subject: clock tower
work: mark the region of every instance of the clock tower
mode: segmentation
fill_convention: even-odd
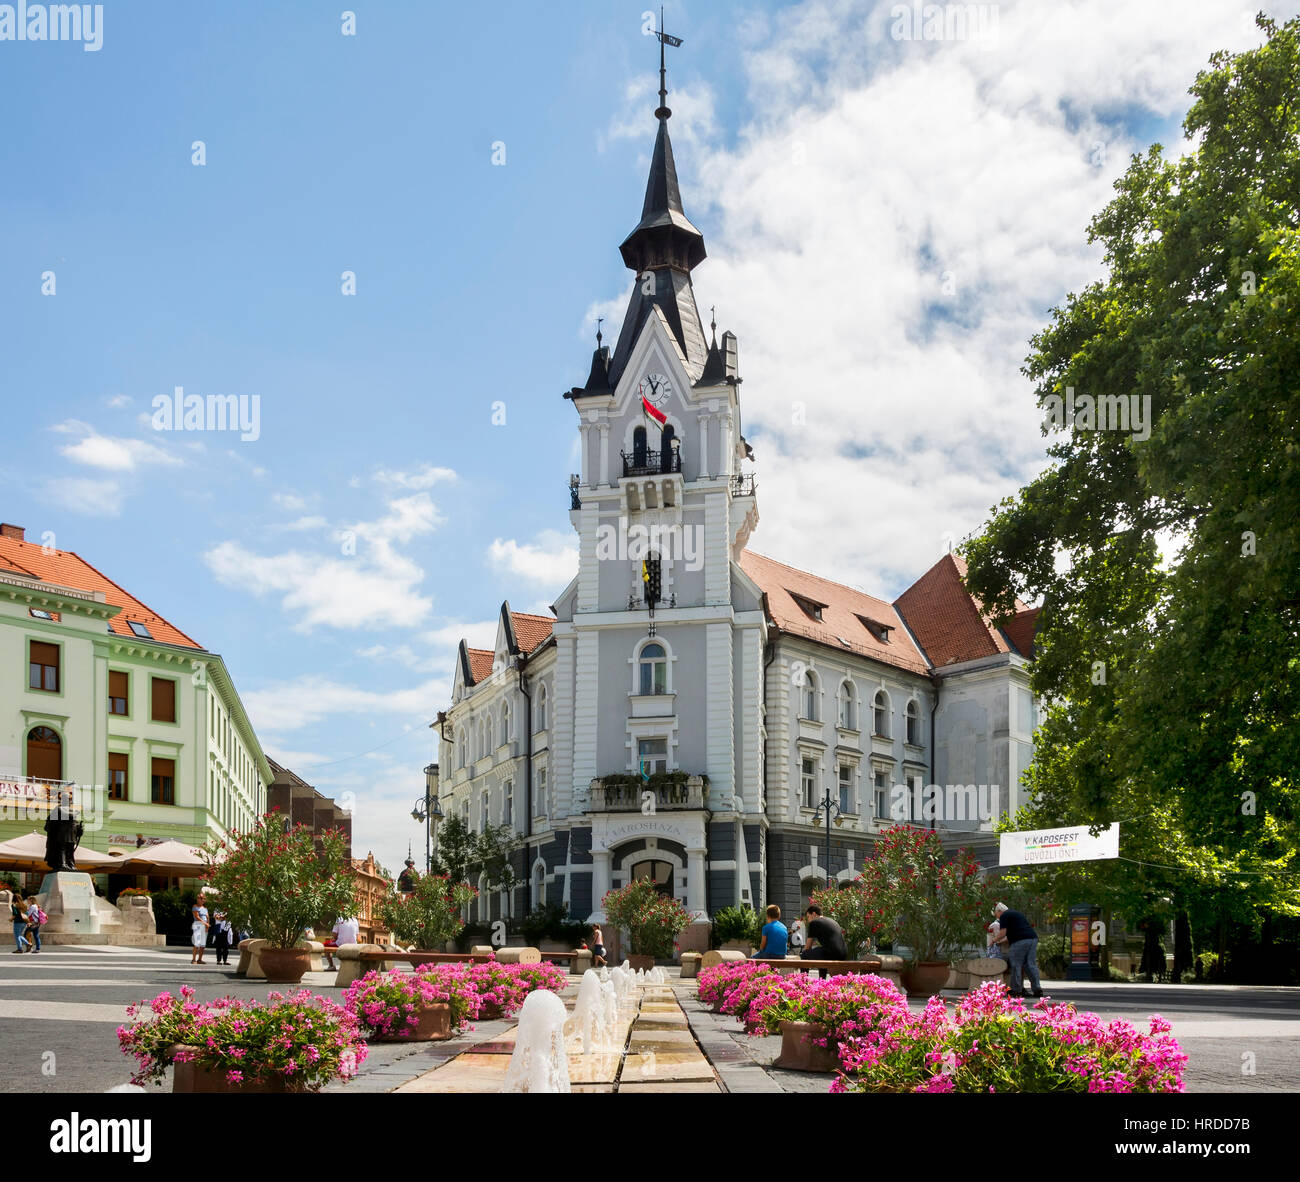
[[[580,539],[579,575],[556,603],[557,686],[572,685],[572,744],[556,735],[556,784],[571,784],[571,810],[592,817],[593,915],[605,890],[641,875],[630,867],[652,865],[673,879],[667,886],[699,916],[720,906],[762,898],[764,833],[761,692],[765,629],[760,593],[737,561],[758,519],[753,475],[743,468],[752,455],[741,433],[737,340],[712,323],[707,337],[695,299],[691,272],[706,258],[703,236],[685,214],[672,150],[661,47],[661,80],[655,144],[640,219],[619,249],[636,280],[612,354],[599,333],[586,384],[566,392],[580,420],[581,472],[570,478],[571,522]]]

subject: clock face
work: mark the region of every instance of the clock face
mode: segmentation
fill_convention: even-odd
[[[650,372],[643,378],[638,389],[639,394],[652,405],[661,408],[666,404],[672,392],[672,388],[668,377],[660,373]]]

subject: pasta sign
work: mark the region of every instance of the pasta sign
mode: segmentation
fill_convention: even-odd
[[[1088,826],[1071,827],[1048,830],[1011,832],[1000,834],[999,866],[1025,865],[1043,865],[1118,858],[1119,830],[1118,824],[1113,824],[1093,837]]]

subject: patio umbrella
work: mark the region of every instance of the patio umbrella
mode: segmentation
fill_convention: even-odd
[[[151,869],[191,877],[184,872],[199,872],[208,864],[198,849],[176,840],[169,840],[141,848],[122,859],[123,868],[125,873],[148,873]]]
[[[45,861],[46,839],[44,833],[34,832],[0,843],[0,868],[31,870],[50,869]],[[79,845],[74,850],[74,861],[80,871],[96,871],[120,866],[125,859],[107,854]]]

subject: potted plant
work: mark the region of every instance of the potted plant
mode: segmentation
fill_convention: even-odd
[[[132,1023],[117,1030],[120,1048],[137,1060],[138,1069],[130,1081],[138,1086],[160,1081],[173,1066],[173,1092],[315,1092],[334,1079],[350,1080],[368,1055],[355,1016],[335,1003],[304,989],[288,996],[272,991],[266,1004],[226,997],[207,1003],[196,1002],[194,989],[185,985],[179,998],[169,993],[126,1007]]]
[[[926,996],[939,992],[947,981],[951,959],[979,937],[991,902],[988,888],[980,877],[978,864],[968,849],[959,849],[950,859],[935,830],[896,826],[887,831],[877,843],[872,857],[864,862],[859,881],[872,906],[881,916],[881,931],[897,944],[906,945],[911,954],[902,978],[910,994]]]
[[[463,978],[429,974],[411,974],[394,969],[387,972],[376,970],[353,982],[345,995],[344,1004],[366,1031],[370,1041],[426,1041],[447,1039],[470,1018],[478,1015],[478,998]]]
[[[339,917],[352,914],[356,908],[354,881],[342,836],[336,829],[316,836],[303,824],[286,829],[286,819],[274,809],[247,831],[234,833],[225,841],[210,844],[205,851],[210,861],[204,876],[220,896],[222,907],[236,928],[249,930],[267,941],[260,951],[260,963],[268,982],[298,983],[310,965],[310,950],[296,947],[307,928],[332,925]]]
[[[394,890],[382,904],[380,910],[382,921],[400,943],[411,946],[421,951],[442,951],[448,941],[456,938],[465,926],[461,917],[466,907],[479,893],[467,883],[454,881],[444,874],[415,875],[414,892],[403,894]]]
[[[740,951],[748,955],[761,941],[761,919],[752,907],[745,905],[740,907],[730,906],[720,908],[713,918],[713,939],[717,946],[724,949]]]
[[[677,899],[660,895],[654,884],[646,880],[638,880],[607,892],[601,904],[609,924],[628,932],[630,952],[628,959],[633,968],[653,969],[656,959],[667,959],[671,957],[677,935],[690,924],[690,914]]]

